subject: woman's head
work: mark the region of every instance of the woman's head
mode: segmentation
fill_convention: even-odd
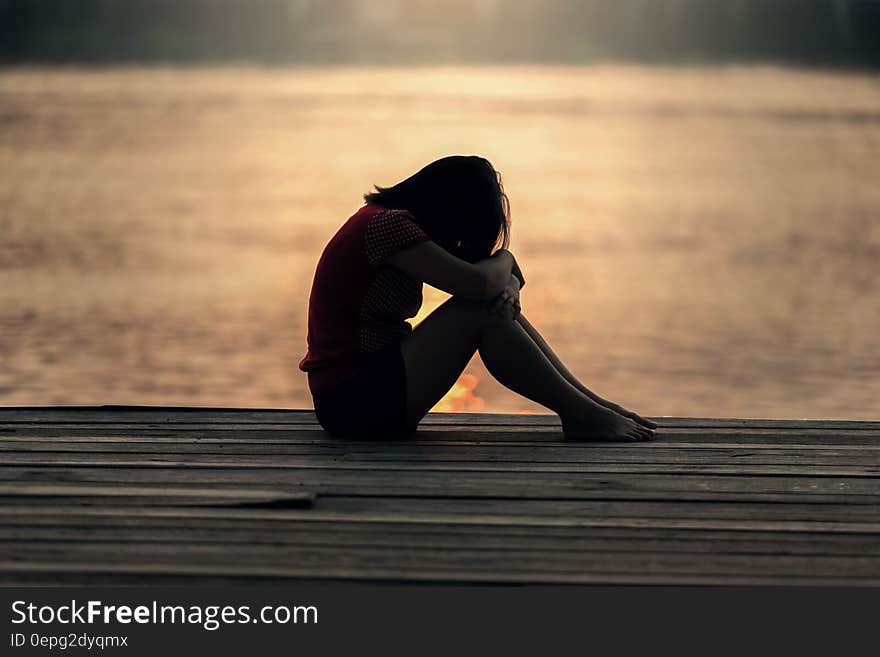
[[[509,203],[502,185],[501,177],[488,160],[477,156],[448,156],[433,162],[408,178],[390,187],[375,186],[376,191],[365,195],[365,201],[388,208],[405,209],[411,212],[419,224],[434,241],[453,254],[472,262],[489,256],[496,246],[506,247],[508,243],[510,218]]]

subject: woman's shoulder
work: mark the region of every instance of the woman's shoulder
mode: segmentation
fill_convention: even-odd
[[[400,232],[409,233],[415,230],[421,230],[417,220],[411,212],[405,209],[388,208],[372,203],[367,203],[349,220],[358,230],[368,236],[378,233],[396,233]]]
[[[415,235],[422,237],[423,231],[411,212],[404,209],[388,208],[372,203],[367,203],[357,210],[340,228],[331,243],[338,242],[350,243],[354,240],[359,243],[366,242],[368,245],[377,241],[387,241],[389,237],[393,237],[394,241],[412,239]]]
[[[364,230],[364,250],[371,265],[377,266],[402,248],[421,242],[426,241],[430,238],[416,221],[412,213],[403,209],[385,208],[381,206],[373,206],[370,210],[369,218]]]
[[[366,235],[381,233],[401,233],[408,234],[414,232],[423,232],[413,214],[406,209],[388,208],[369,203],[365,207],[364,225]]]
[[[415,217],[409,210],[398,208],[389,208],[373,203],[366,203],[358,212],[358,214],[362,213],[370,220],[381,217],[386,220],[403,219],[410,221],[415,221]]]

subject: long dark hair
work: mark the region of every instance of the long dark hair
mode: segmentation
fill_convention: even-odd
[[[487,159],[481,157],[455,155],[436,160],[404,180],[390,187],[375,186],[376,191],[364,195],[365,201],[391,209],[405,209],[413,214],[416,221],[434,241],[451,253],[471,262],[488,257],[496,247],[506,248],[509,242],[510,222],[509,201],[504,191],[501,176]]]

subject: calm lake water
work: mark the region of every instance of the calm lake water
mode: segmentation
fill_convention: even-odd
[[[312,272],[324,243],[358,205],[372,183],[394,183],[434,158],[451,153],[483,153],[503,172],[513,211],[513,248],[525,270],[524,310],[578,375],[597,391],[649,415],[880,418],[880,184],[880,77],[757,68],[567,67],[563,68],[60,70],[0,70],[0,404],[157,404],[310,408],[305,378],[295,367],[305,347],[305,315]],[[495,384],[476,359],[442,410],[533,411],[540,409]],[[428,290],[423,315],[444,297]]]

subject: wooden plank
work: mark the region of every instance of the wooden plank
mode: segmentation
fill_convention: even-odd
[[[334,576],[282,575],[268,568],[260,572],[219,572],[211,568],[173,573],[145,564],[139,564],[136,568],[112,565],[97,572],[86,565],[74,564],[69,568],[63,563],[42,563],[24,566],[13,563],[6,565],[6,572],[0,570],[0,585],[8,587],[65,586],[215,586],[280,586],[292,581],[301,586],[328,586],[339,582],[390,583],[432,584],[436,582],[461,585],[485,584],[524,585],[548,585],[567,586],[571,585],[708,586],[783,586],[838,587],[845,586],[873,588],[877,586],[876,579],[805,576],[738,576],[681,574],[605,573],[597,575],[590,573],[571,575],[517,573],[515,578],[492,579],[484,575],[476,577],[464,574],[439,579],[431,572],[415,572],[404,578],[391,574],[366,577],[361,573],[346,577],[340,574]]]
[[[289,444],[184,442],[180,443],[146,443],[112,442],[88,443],[73,441],[38,441],[17,440],[0,442],[0,453],[4,457],[58,458],[67,455],[81,455],[86,451],[97,458],[127,456],[134,458],[149,458],[158,454],[164,457],[248,457],[281,459],[285,463],[291,458],[307,458],[315,464],[328,459],[374,464],[376,468],[384,464],[429,462],[438,465],[465,463],[512,463],[555,464],[610,463],[722,465],[734,463],[746,466],[766,465],[851,466],[874,468],[880,466],[880,449],[870,451],[848,448],[831,448],[822,450],[769,448],[757,450],[745,448],[706,448],[701,450],[673,448],[663,445],[635,445],[613,449],[576,450],[550,445],[533,447],[496,445],[399,445],[386,449],[375,449],[368,446]]]
[[[874,478],[880,496],[880,466],[855,464],[841,465],[822,465],[788,464],[776,465],[736,463],[704,464],[682,461],[662,463],[626,462],[588,462],[542,463],[531,461],[512,462],[478,461],[473,462],[459,461],[438,462],[429,458],[393,461],[361,461],[354,457],[306,455],[302,457],[273,455],[265,456],[183,454],[171,455],[156,453],[137,458],[127,454],[91,454],[43,452],[39,454],[8,452],[2,455],[5,467],[71,467],[84,466],[110,468],[144,468],[157,467],[206,469],[217,468],[290,470],[317,469],[331,469],[339,471],[374,471],[379,467],[400,472],[422,472],[427,470],[440,473],[477,472],[520,473],[524,475],[539,473],[578,474],[663,474],[765,476],[775,475],[786,476]]]
[[[358,545],[352,547],[333,545],[248,545],[196,544],[186,547],[174,543],[154,542],[147,545],[115,540],[96,543],[71,542],[12,541],[0,543],[0,561],[52,561],[66,558],[73,562],[83,557],[94,559],[99,567],[105,564],[163,563],[175,570],[211,563],[221,567],[274,565],[283,569],[291,565],[308,568],[311,576],[331,574],[336,570],[331,564],[384,565],[402,574],[416,563],[427,569],[441,567],[460,572],[485,570],[487,566],[498,570],[569,573],[613,569],[652,572],[661,564],[677,573],[712,573],[722,569],[727,573],[747,574],[772,573],[806,574],[846,577],[880,577],[880,557],[857,555],[772,555],[710,552],[698,560],[689,552],[645,552],[636,545],[628,549],[615,551],[567,548],[539,549],[452,547],[421,547],[410,545],[390,549],[386,546]]]
[[[66,422],[115,423],[122,421],[153,423],[186,423],[190,422],[223,424],[240,422],[254,424],[315,424],[314,412],[309,410],[257,409],[168,408],[156,407],[7,407],[0,409],[0,423],[32,422],[37,423]],[[654,417],[663,427],[722,428],[766,428],[770,429],[808,427],[831,429],[867,429],[880,430],[880,421],[713,418],[692,418]],[[422,422],[426,425],[457,425],[524,426],[533,427],[558,425],[558,418],[548,414],[480,414],[432,413]]]
[[[666,530],[670,529],[723,530],[758,532],[790,532],[834,534],[876,534],[880,522],[874,507],[871,515],[859,514],[848,515],[845,520],[824,509],[825,505],[810,505],[811,509],[824,513],[813,514],[783,513],[785,508],[802,508],[807,505],[778,504],[775,513],[766,513],[756,518],[737,505],[734,512],[712,511],[701,514],[694,512],[650,509],[650,504],[630,503],[632,510],[612,509],[603,514],[580,514],[536,513],[534,508],[489,514],[448,510],[449,504],[444,504],[444,511],[413,513],[404,509],[383,512],[358,508],[351,512],[342,511],[328,507],[321,500],[322,510],[311,510],[262,508],[244,509],[240,507],[149,505],[126,506],[119,503],[129,498],[115,498],[111,507],[105,499],[85,498],[83,506],[64,506],[58,504],[56,499],[9,506],[0,505],[0,518],[9,523],[29,522],[35,525],[54,522],[61,516],[75,520],[85,525],[105,519],[110,522],[161,523],[168,519],[179,518],[194,526],[201,522],[217,521],[226,523],[243,520],[271,525],[292,521],[390,522],[426,526],[451,523],[469,525],[528,527],[533,531],[541,531],[549,527],[571,527],[590,530],[599,527]],[[583,506],[597,505],[586,501]]]
[[[880,556],[849,556],[734,554],[704,553],[699,560],[689,553],[591,550],[505,550],[462,548],[423,548],[389,549],[385,547],[359,546],[352,548],[336,546],[256,546],[192,545],[185,549],[178,544],[139,545],[123,542],[108,542],[99,544],[22,542],[0,544],[0,573],[10,574],[20,570],[37,570],[43,564],[68,572],[82,569],[91,572],[143,572],[142,568],[152,572],[259,576],[450,581],[464,580],[494,582],[549,581],[621,581],[616,574],[638,575],[639,581],[681,581],[684,576],[704,576],[727,582],[759,579],[768,582],[791,580],[808,581],[832,579],[849,583],[880,584]]]
[[[304,409],[257,409],[235,408],[136,406],[81,406],[35,407],[20,406],[22,407],[0,407],[0,422],[52,422],[65,421],[98,423],[105,422],[159,422],[178,421],[187,422],[192,421],[218,423],[233,422],[266,423],[316,423],[314,411]]]
[[[356,522],[402,522],[418,524],[449,523],[472,523],[490,525],[520,525],[539,528],[552,526],[716,529],[731,529],[755,531],[850,532],[874,532],[880,520],[880,509],[875,505],[850,506],[835,504],[745,504],[720,502],[685,502],[513,500],[437,498],[319,497],[314,509],[243,508],[239,506],[152,505],[147,502],[128,507],[129,497],[121,496],[110,499],[83,492],[77,495],[50,498],[19,496],[14,504],[0,504],[0,517],[5,522],[16,522],[16,518],[56,517],[61,513],[72,518],[114,517],[123,521],[127,518],[185,518],[192,523],[205,518],[258,520],[270,523],[292,520],[340,520]]]
[[[191,545],[248,547],[255,546],[272,548],[322,546],[386,548],[390,550],[465,548],[506,552],[517,550],[664,553],[688,553],[699,559],[706,551],[715,554],[738,554],[842,556],[877,556],[880,551],[880,533],[784,533],[679,529],[650,529],[546,527],[538,534],[533,527],[462,524],[443,524],[323,522],[277,523],[270,526],[247,523],[206,525],[185,523],[137,524],[62,523],[57,520],[52,524],[10,524],[0,527],[0,551],[17,543],[76,544],[126,543],[140,546],[180,544],[184,551]]]
[[[61,459],[9,459],[0,470],[0,481],[19,481],[38,472],[45,479],[76,477],[84,473],[99,480],[107,476],[155,477],[156,481],[169,482],[192,476],[215,484],[249,479],[251,470],[256,473],[254,479],[280,484],[299,483],[306,480],[329,481],[333,478],[372,485],[393,475],[404,483],[426,475],[438,479],[449,475],[483,477],[484,484],[518,482],[526,485],[540,482],[557,483],[561,480],[576,480],[587,484],[608,475],[608,482],[628,479],[627,475],[638,474],[640,480],[650,476],[661,485],[677,479],[690,485],[723,481],[727,479],[748,479],[762,490],[780,490],[794,483],[818,491],[826,488],[826,480],[833,480],[834,490],[863,495],[880,495],[880,477],[873,473],[864,475],[853,468],[841,468],[841,472],[823,472],[816,466],[817,473],[803,474],[796,466],[771,466],[765,469],[758,467],[753,471],[727,466],[618,464],[612,463],[574,463],[545,465],[492,463],[438,465],[431,463],[384,463],[380,469],[373,463],[327,459],[322,462],[309,459],[246,459],[238,456],[229,461],[224,457],[194,457],[185,461],[158,455],[150,459],[139,460],[91,458],[87,456],[65,457]]]
[[[711,526],[715,522],[733,522],[743,528],[766,527],[772,529],[786,528],[797,522],[799,526],[811,526],[816,522],[829,529],[838,523],[880,523],[880,505],[853,505],[841,503],[776,502],[694,501],[679,499],[655,500],[634,499],[626,500],[531,500],[527,499],[379,497],[330,496],[319,499],[316,511],[343,514],[347,517],[357,518],[363,515],[374,517],[400,517],[423,518],[427,522],[434,518],[453,518],[459,521],[478,518],[483,522],[504,522],[507,518],[516,517],[518,522],[589,522],[648,520],[661,522],[684,521]]]
[[[277,487],[285,491],[307,490],[317,494],[355,495],[477,497],[551,499],[700,499],[704,500],[731,499],[742,501],[799,501],[880,504],[880,487],[874,478],[842,477],[692,475],[591,473],[573,475],[569,473],[501,473],[488,471],[447,473],[428,470],[408,471],[391,468],[352,471],[333,467],[292,469],[215,467],[205,468],[156,466],[150,467],[110,467],[68,466],[49,467],[44,465],[38,468],[0,466],[0,483],[98,483],[106,485],[152,485],[248,487],[258,488]]]
[[[511,431],[490,428],[478,431],[454,428],[423,430],[412,436],[393,440],[372,440],[358,439],[345,441],[331,437],[318,429],[254,428],[249,425],[234,426],[180,425],[145,425],[98,426],[93,425],[69,426],[51,428],[18,426],[14,429],[0,431],[0,436],[29,437],[33,439],[57,437],[68,439],[85,437],[98,441],[104,437],[116,440],[144,438],[184,440],[189,439],[219,440],[233,438],[241,441],[322,444],[332,445],[342,442],[372,445],[376,448],[405,444],[451,443],[477,445],[490,443],[536,445],[563,445],[573,448],[620,447],[619,443],[598,443],[565,441],[560,432],[551,428],[541,432],[526,429]],[[644,445],[667,445],[680,444],[710,446],[777,447],[786,445],[828,447],[880,447],[880,433],[869,431],[831,432],[802,430],[780,431],[765,431],[757,432],[736,431],[722,432],[676,433],[665,431],[658,432],[655,440]]]
[[[91,431],[61,431],[41,430],[37,433],[24,432],[20,434],[0,436],[0,444],[13,448],[16,443],[46,443],[50,448],[54,443],[80,444],[84,443],[99,449],[102,444],[115,445],[159,446],[187,445],[222,448],[237,446],[254,449],[265,446],[295,449],[349,450],[362,449],[380,455],[410,448],[421,450],[439,447],[494,450],[499,449],[552,449],[569,450],[572,457],[580,460],[604,450],[609,453],[624,453],[628,450],[636,450],[640,453],[660,448],[668,450],[713,450],[724,449],[747,450],[793,450],[823,453],[827,451],[847,450],[871,458],[871,453],[880,451],[880,444],[825,444],[821,441],[808,444],[794,442],[778,443],[757,443],[699,442],[699,436],[693,440],[674,442],[662,438],[646,443],[593,443],[552,440],[533,441],[525,439],[510,441],[492,438],[488,439],[436,439],[433,434],[424,433],[414,440],[375,441],[330,439],[318,432],[314,438],[301,439],[300,434],[232,432],[228,434],[213,432],[145,432],[140,435],[129,435],[112,432],[105,435],[96,435]]]
[[[314,504],[315,495],[309,492],[286,492],[274,490],[219,488],[179,488],[164,486],[81,486],[20,484],[12,487],[0,485],[0,504],[19,504],[24,500],[51,500],[62,503],[69,503],[71,498],[82,499],[98,499],[104,501],[122,501],[132,504],[150,505],[217,506],[257,508],[309,508]]]
[[[660,424],[662,428],[693,428],[697,429],[714,428],[741,429],[745,428],[764,429],[780,429],[819,428],[831,430],[861,429],[876,430],[880,429],[880,421],[849,420],[841,419],[771,419],[749,418],[699,418],[660,416],[649,416],[648,418]],[[432,413],[427,416],[424,422],[428,424],[450,424],[455,425],[486,424],[498,426],[511,425],[533,426],[548,425],[559,425],[556,416],[548,414],[502,414]]]
[[[343,438],[332,437],[317,428],[274,428],[270,425],[96,425],[37,426],[17,425],[0,429],[0,439],[65,439],[69,440],[94,439],[115,439],[120,441],[168,438],[210,440],[221,440],[285,439],[289,441],[302,440],[328,444],[349,443],[362,445],[389,444],[420,444],[428,442],[476,443],[517,442],[532,442],[543,445],[592,446],[596,444],[589,441],[565,441],[560,431],[552,426],[537,430],[526,427],[486,427],[476,428],[436,427],[424,429],[405,437],[386,440],[378,438],[368,439],[355,437]],[[880,431],[815,430],[811,429],[750,430],[730,429],[698,429],[667,430],[659,430],[651,444],[663,443],[740,442],[747,440],[757,443],[771,444],[780,440],[788,444],[799,439],[804,442],[836,442],[851,440],[859,444],[880,446]]]
[[[202,421],[132,422],[106,420],[101,422],[82,421],[36,422],[12,422],[0,423],[2,435],[58,435],[59,430],[93,431],[95,436],[106,435],[114,431],[121,435],[149,435],[164,432],[186,433],[199,432],[209,435],[220,433],[247,431],[260,435],[275,432],[328,436],[317,423],[253,423],[245,421],[211,422]],[[780,427],[747,426],[737,427],[717,427],[661,426],[657,431],[658,436],[670,437],[725,436],[785,437],[802,436],[813,436],[827,438],[842,436],[849,438],[869,437],[880,438],[880,429],[860,425],[841,428],[829,428],[817,423],[802,426]],[[552,437],[561,434],[559,422],[542,424],[434,423],[423,421],[416,433],[396,441],[416,440],[422,435],[472,434],[489,438],[499,435]]]
[[[264,504],[249,509],[247,498],[240,506],[238,496],[230,496],[230,504],[164,506],[145,503],[135,510],[118,504],[131,498],[125,495],[103,496],[99,487],[77,489],[72,496],[45,496],[37,485],[20,498],[24,503],[0,506],[1,526],[42,525],[66,525],[161,526],[181,523],[185,526],[241,526],[282,529],[287,526],[316,526],[350,524],[355,527],[382,525],[430,527],[452,525],[459,527],[476,526],[482,531],[494,528],[543,528],[553,532],[555,528],[580,531],[601,528],[710,531],[733,530],[742,532],[772,534],[778,533],[823,534],[855,533],[869,535],[880,534],[880,519],[877,508],[859,508],[852,517],[841,517],[841,504],[827,511],[824,505],[753,505],[750,509],[740,505],[679,503],[671,504],[596,502],[572,503],[532,502],[522,501],[499,510],[497,501],[431,499],[351,498],[323,498],[314,506]],[[91,496],[91,504],[63,506],[69,499]]]

